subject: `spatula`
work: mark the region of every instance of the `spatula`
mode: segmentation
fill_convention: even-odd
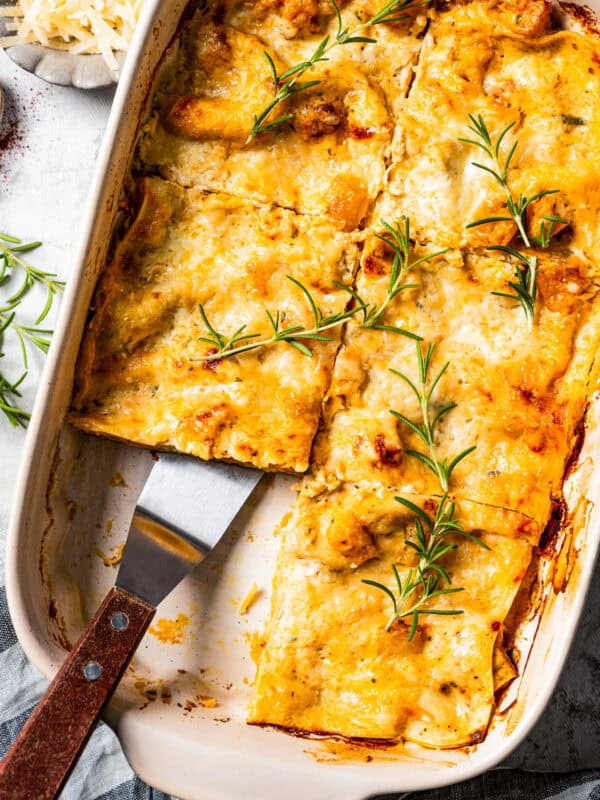
[[[0,800],[52,800],[57,797],[150,623],[158,605],[203,559],[222,537],[262,476],[260,471],[218,463],[205,463],[182,455],[162,454],[154,465],[136,506],[115,585],[107,595],[0,765]]]

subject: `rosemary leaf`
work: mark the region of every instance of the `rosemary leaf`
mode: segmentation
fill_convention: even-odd
[[[465,533],[455,517],[455,505],[446,492],[440,499],[434,518],[430,517],[425,511],[401,496],[394,499],[415,514],[415,539],[406,541],[407,546],[416,552],[418,559],[417,567],[409,569],[403,581],[396,564],[392,564],[393,581],[395,585],[395,592],[384,583],[364,578],[362,582],[383,592],[392,602],[392,612],[384,628],[389,631],[397,620],[410,618],[411,622],[407,640],[412,641],[422,615],[459,615],[465,612],[461,609],[440,609],[428,605],[436,598],[464,591],[464,587],[451,587],[451,577],[440,562],[449,553],[458,548],[456,541],[448,541],[449,536],[463,535],[488,549],[486,545],[475,537]]]
[[[308,71],[318,64],[329,60],[328,55],[334,48],[345,45],[360,43],[376,43],[376,39],[362,35],[362,32],[377,25],[394,23],[406,18],[411,10],[428,5],[432,0],[391,0],[366,21],[353,28],[344,27],[341,12],[335,0],[330,0],[337,20],[337,31],[333,37],[328,34],[319,42],[310,58],[291,67],[279,74],[272,58],[268,52],[263,51],[271,71],[273,82],[273,99],[260,113],[256,114],[247,140],[247,144],[261,134],[279,127],[293,118],[293,113],[284,113],[274,119],[270,118],[273,111],[293,95],[318,85],[320,80],[299,81]]]
[[[503,160],[501,153],[501,145],[516,123],[514,121],[505,127],[494,141],[482,116],[469,114],[470,124],[468,128],[475,138],[462,138],[458,140],[476,147],[488,156],[491,166],[473,160],[472,165],[491,175],[506,193],[506,207],[508,214],[477,219],[467,224],[467,229],[502,221],[514,221],[525,248],[532,249],[533,244],[545,249],[549,246],[555,224],[567,224],[567,220],[554,216],[545,216],[540,223],[540,229],[538,237],[528,234],[526,222],[527,209],[536,201],[544,196],[559,193],[557,189],[544,190],[528,196],[522,194],[514,195],[508,183],[508,175],[510,166],[518,145],[518,139],[514,140]],[[496,245],[485,249],[502,251],[517,259],[519,263],[515,266],[515,281],[509,281],[508,285],[512,292],[492,292],[491,294],[515,301],[521,304],[529,329],[533,328],[537,290],[537,256],[522,254],[513,248]]]
[[[312,352],[305,342],[305,340],[327,342],[333,338],[325,332],[342,325],[355,314],[363,311],[363,304],[359,302],[351,308],[337,314],[325,315],[317,304],[307,287],[294,277],[288,275],[287,279],[301,290],[313,316],[313,327],[307,328],[301,325],[283,327],[284,314],[280,309],[274,312],[264,309],[273,334],[268,337],[263,337],[258,333],[244,333],[246,325],[241,326],[235,333],[229,336],[217,331],[208,319],[204,307],[200,304],[199,309],[202,320],[207,330],[207,336],[199,337],[200,341],[210,344],[212,352],[202,356],[192,358],[189,360],[209,362],[221,360],[225,358],[284,342],[292,346],[308,357],[312,357]],[[343,284],[336,284],[339,288]]]
[[[562,114],[561,118],[564,124],[570,126],[586,126],[586,120],[581,117],[567,114]]]
[[[19,387],[26,377],[27,373],[25,370],[17,381],[11,382],[0,372],[0,409],[13,427],[25,427],[31,415],[19,407],[17,402],[21,395]]]
[[[452,400],[434,409],[431,397],[450,364],[445,364],[432,380],[428,377],[435,346],[432,342],[425,349],[419,341],[416,345],[418,379],[416,383],[405,375],[393,369],[389,371],[402,379],[417,398],[423,419],[416,423],[400,412],[391,409],[392,414],[411,430],[426,446],[427,452],[407,448],[404,453],[420,460],[437,478],[443,492],[434,519],[413,502],[399,495],[394,499],[414,514],[415,540],[406,540],[406,545],[416,552],[419,558],[416,568],[409,569],[403,582],[396,564],[391,564],[397,595],[385,584],[371,580],[362,580],[367,584],[385,593],[392,603],[392,611],[385,628],[389,631],[396,621],[405,618],[411,619],[408,636],[409,642],[415,636],[421,615],[456,615],[464,613],[461,609],[441,609],[430,606],[431,601],[438,597],[463,591],[463,587],[452,587],[450,575],[442,563],[442,559],[458,547],[457,542],[448,538],[461,535],[489,550],[487,545],[472,534],[466,533],[455,515],[455,504],[448,494],[450,478],[456,466],[474,450],[475,446],[467,448],[449,460],[438,458],[435,443],[436,427],[445,414],[457,406]]]
[[[442,377],[448,368],[450,363],[445,364],[433,379],[429,378],[430,367],[435,347],[434,343],[429,343],[424,350],[418,341],[416,345],[418,374],[418,382],[414,384],[405,374],[393,369],[389,370],[404,381],[416,398],[421,412],[421,421],[415,423],[399,411],[390,409],[390,413],[411,430],[426,445],[427,451],[423,452],[408,448],[405,453],[421,461],[436,477],[443,492],[448,492],[451,475],[460,462],[474,450],[475,446],[465,449],[451,459],[440,459],[436,452],[435,437],[438,426],[444,416],[457,405],[452,401],[435,408],[432,402],[432,396]]]
[[[23,258],[24,254],[34,251],[42,245],[39,241],[25,242],[17,237],[4,233],[0,233],[0,288],[9,284],[18,273],[22,273],[22,280],[17,289],[0,304],[0,340],[4,339],[9,332],[13,333],[20,351],[24,370],[18,380],[13,381],[0,372],[0,410],[13,426],[26,426],[30,414],[18,406],[21,395],[19,388],[28,375],[28,346],[33,346],[46,354],[50,343],[51,329],[40,327],[40,323],[47,317],[56,295],[63,292],[64,283],[58,279],[55,273],[44,271],[34,266]],[[45,302],[33,325],[22,324],[17,317],[21,302],[36,283],[46,288]]]
[[[340,284],[335,284],[340,288],[348,293],[357,301],[361,308],[361,320],[360,327],[397,333],[417,341],[422,341],[422,337],[403,328],[382,323],[386,310],[392,301],[403,291],[419,288],[419,284],[404,282],[409,272],[422,263],[436,258],[445,253],[446,249],[422,256],[413,261],[410,260],[410,218],[405,218],[402,223],[392,224],[384,220],[380,221],[385,233],[375,235],[382,241],[391,248],[393,255],[390,277],[385,298],[381,305],[367,304],[354,289]]]
[[[37,319],[36,324],[42,321],[50,309],[54,296],[64,290],[64,282],[57,279],[56,274],[44,271],[33,266],[23,259],[21,254],[33,251],[42,245],[40,241],[25,243],[15,237],[0,232],[0,274],[6,276],[20,268],[24,271],[24,278],[20,287],[8,299],[8,303],[18,303],[35,283],[43,284],[47,290],[47,298],[44,309]]]

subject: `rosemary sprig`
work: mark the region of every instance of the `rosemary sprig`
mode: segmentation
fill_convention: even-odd
[[[335,0],[330,0],[337,18],[337,30],[334,36],[326,35],[319,43],[310,58],[295,65],[279,73],[269,52],[263,51],[269,65],[273,79],[273,99],[255,118],[247,142],[247,144],[260,134],[278,127],[292,118],[293,113],[285,113],[270,121],[269,116],[273,110],[299,92],[304,91],[319,84],[319,80],[300,81],[302,77],[317,64],[328,60],[328,54],[336,47],[354,43],[376,43],[377,40],[360,34],[367,29],[380,24],[397,22],[408,16],[407,11],[429,4],[432,0],[391,0],[365,22],[353,28],[344,27],[341,12]]]
[[[423,340],[420,336],[397,326],[383,324],[382,319],[387,308],[397,295],[406,290],[418,288],[418,284],[403,282],[410,271],[422,263],[433,259],[445,253],[447,249],[423,256],[411,262],[410,257],[410,219],[405,217],[403,224],[397,223],[393,225],[384,220],[380,220],[381,224],[387,233],[375,235],[393,250],[393,258],[386,298],[380,306],[365,303],[355,290],[337,283],[342,289],[352,295],[359,305],[362,316],[360,327],[397,333],[419,341]]]
[[[457,406],[453,401],[443,404],[436,409],[432,408],[432,395],[450,364],[445,364],[433,379],[429,381],[429,370],[435,346],[432,342],[423,350],[421,343],[417,341],[418,386],[405,375],[392,368],[391,372],[405,381],[417,398],[421,410],[422,422],[416,423],[396,410],[389,410],[416,434],[426,445],[427,453],[407,448],[406,453],[417,458],[434,473],[443,492],[434,518],[406,498],[395,497],[396,501],[415,514],[416,540],[405,541],[419,556],[417,567],[409,569],[403,582],[396,564],[391,564],[397,591],[397,595],[386,585],[377,581],[364,579],[363,582],[384,592],[392,601],[392,613],[386,625],[386,631],[399,619],[412,617],[408,640],[412,640],[422,614],[445,615],[456,615],[464,613],[462,609],[438,609],[429,607],[428,603],[437,597],[462,591],[464,587],[451,587],[451,577],[441,562],[445,555],[459,547],[455,541],[448,541],[447,537],[459,534],[489,549],[483,542],[465,531],[455,515],[455,503],[448,496],[449,483],[453,471],[460,462],[474,450],[475,446],[469,447],[450,460],[438,458],[435,443],[436,427],[445,414]]]
[[[468,128],[476,138],[460,138],[459,141],[475,146],[486,154],[491,162],[492,166],[473,161],[472,165],[491,175],[507,194],[506,207],[508,214],[482,218],[467,224],[467,228],[503,221],[514,221],[523,244],[532,250],[532,242],[545,249],[549,246],[554,226],[559,223],[566,224],[567,220],[554,216],[546,216],[541,220],[539,236],[530,236],[527,231],[526,222],[527,209],[534,202],[544,196],[559,193],[557,189],[544,190],[529,196],[521,194],[515,197],[508,183],[508,172],[518,144],[518,139],[514,140],[503,160],[500,151],[502,143],[516,123],[512,122],[502,130],[494,142],[482,115],[469,114],[470,124]],[[485,249],[505,252],[516,259],[515,280],[508,283],[514,292],[492,292],[493,295],[517,301],[521,304],[530,330],[533,325],[537,292],[537,270],[538,260],[535,255],[524,255],[514,248],[502,245],[493,245]]]
[[[512,247],[502,245],[488,246],[486,249],[505,252],[517,260],[523,266],[516,266],[515,275],[516,280],[507,282],[515,293],[494,291],[490,293],[495,296],[502,297],[520,302],[527,321],[529,330],[532,330],[535,313],[535,305],[537,297],[537,257],[524,255]]]
[[[45,304],[35,323],[37,325],[47,316],[55,296],[64,291],[64,282],[57,279],[56,273],[47,272],[33,266],[22,258],[22,254],[35,250],[41,246],[41,242],[37,241],[26,243],[15,237],[0,232],[0,285],[6,282],[16,269],[20,268],[26,273],[20,288],[7,300],[9,304],[17,304],[32,287],[36,283],[44,285],[47,291]]]
[[[402,225],[398,223],[393,225],[381,219],[381,223],[387,233],[375,235],[392,248],[393,256],[390,278],[385,299],[381,305],[366,303],[355,289],[335,280],[334,285],[351,296],[355,302],[354,306],[341,313],[325,316],[306,287],[298,280],[288,275],[288,279],[302,291],[313,313],[314,325],[310,330],[301,326],[281,327],[285,315],[279,310],[273,313],[264,309],[273,332],[270,337],[263,338],[257,333],[246,333],[247,325],[242,325],[230,336],[216,330],[208,318],[203,306],[199,304],[199,310],[208,335],[198,339],[213,346],[214,352],[190,360],[213,361],[284,341],[296,348],[306,355],[312,356],[311,350],[300,340],[309,339],[329,342],[332,338],[323,335],[323,331],[343,324],[357,313],[361,318],[360,327],[401,334],[418,342],[423,338],[403,328],[382,323],[384,313],[394,298],[404,290],[418,288],[418,284],[405,282],[406,276],[413,268],[446,252],[442,250],[410,261],[410,220],[405,218]]]
[[[313,314],[314,324],[310,329],[300,325],[282,327],[286,314],[279,310],[272,312],[265,308],[266,315],[272,330],[272,336],[262,337],[257,333],[245,333],[247,326],[243,325],[230,336],[217,331],[208,319],[204,307],[200,303],[199,310],[208,335],[204,337],[199,337],[199,341],[211,344],[213,352],[190,360],[195,361],[215,361],[279,343],[285,342],[309,357],[313,355],[305,340],[320,341],[331,341],[332,337],[324,332],[342,325],[355,314],[361,311],[364,305],[360,303],[353,307],[337,314],[325,315],[317,304],[307,287],[294,277],[288,275],[287,279],[301,290]]]
[[[435,442],[436,429],[443,417],[457,405],[453,402],[448,402],[436,408],[432,408],[432,396],[442,377],[448,368],[449,362],[445,364],[434,378],[429,382],[429,370],[435,347],[435,343],[429,343],[424,352],[419,341],[416,346],[418,370],[418,386],[404,374],[394,369],[389,369],[392,373],[401,378],[410,388],[416,397],[421,411],[422,421],[417,423],[392,408],[389,412],[399,419],[424,442],[427,448],[427,453],[407,448],[405,452],[421,461],[437,478],[443,493],[449,490],[449,482],[453,471],[460,462],[474,450],[475,446],[467,448],[451,459],[440,459],[437,454]]]
[[[38,327],[19,324],[16,319],[16,312],[13,310],[17,307],[18,303],[12,303],[0,309],[0,336],[9,328],[13,330],[17,338],[22,357],[24,367],[27,371],[28,365],[27,351],[26,344],[27,341],[43,352],[47,354],[50,344],[50,338],[52,334],[52,330]]]
[[[396,564],[391,564],[397,591],[397,595],[385,584],[365,578],[363,582],[384,592],[391,600],[393,609],[385,628],[388,632],[396,621],[408,617],[412,618],[408,636],[409,641],[413,639],[421,614],[444,615],[459,615],[465,612],[461,609],[437,609],[426,606],[434,598],[463,591],[465,587],[451,587],[451,577],[441,562],[446,555],[458,547],[458,543],[447,541],[447,537],[461,535],[489,549],[482,541],[464,531],[462,526],[455,517],[455,505],[445,492],[440,501],[433,519],[422,509],[404,497],[395,497],[396,501],[406,507],[415,515],[414,519],[416,530],[415,541],[407,539],[406,544],[416,552],[419,558],[416,567],[409,569],[403,582]]]
[[[21,409],[17,404],[17,399],[21,397],[19,387],[26,377],[27,373],[26,370],[17,381],[11,383],[1,372],[0,375],[0,409],[5,415],[12,426],[15,427],[19,426],[25,427],[30,417],[29,413]]]
[[[32,265],[23,258],[24,254],[35,250],[42,244],[37,241],[25,242],[18,238],[4,233],[0,233],[0,288],[10,282],[18,272],[22,271],[24,276],[17,290],[10,295],[0,307],[0,342],[9,330],[16,336],[22,358],[24,371],[15,382],[0,372],[0,408],[12,426],[25,426],[30,415],[18,406],[21,395],[19,388],[28,375],[28,345],[32,345],[43,352],[48,352],[52,330],[40,327],[40,323],[47,317],[55,297],[63,291],[64,283],[53,273],[44,271]],[[32,287],[37,284],[46,287],[46,298],[42,309],[33,325],[22,324],[17,318],[17,312],[22,300]]]

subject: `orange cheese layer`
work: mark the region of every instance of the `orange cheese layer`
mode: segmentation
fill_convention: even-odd
[[[271,616],[259,662],[254,699],[250,709],[250,721],[274,724],[316,733],[327,732],[353,737],[412,740],[428,747],[455,747],[480,742],[485,734],[494,702],[493,652],[498,633],[528,565],[532,547],[520,538],[487,533],[480,534],[489,551],[467,539],[454,551],[447,565],[456,586],[465,587],[464,591],[436,599],[436,609],[465,612],[451,616],[424,616],[412,641],[408,638],[410,620],[396,622],[388,632],[384,629],[390,613],[390,602],[384,594],[361,582],[365,579],[376,580],[396,589],[389,561],[372,558],[355,567],[335,569],[315,558],[298,556],[298,540],[310,541],[313,533],[308,504],[301,502],[284,530],[273,595]],[[409,522],[389,519],[385,548],[405,581],[409,567],[415,567],[414,553],[403,543],[414,534]],[[336,515],[347,512],[343,502],[336,506]]]
[[[275,203],[304,213],[327,214],[342,219],[350,230],[358,225],[381,190],[394,126],[376,68],[370,70],[368,60],[346,58],[344,48],[332,51],[328,59],[311,70],[310,80],[321,82],[279,106],[269,119],[288,112],[294,115],[292,124],[279,127],[275,132],[247,141],[252,121],[273,98],[273,78],[264,54],[266,32],[249,3],[231,10],[232,25],[200,16],[192,25],[161,75],[150,118],[145,126],[138,156],[141,169],[159,170],[162,175],[185,186],[195,185],[211,191],[223,191],[264,203]],[[392,34],[395,71],[395,97],[405,96],[418,42],[408,29]],[[274,34],[275,44],[268,49],[279,72],[306,58],[322,36],[313,35],[290,42]]]
[[[420,409],[407,384],[389,371],[392,367],[416,381],[415,342],[395,332],[365,329],[358,314],[347,326],[324,407],[324,421],[315,443],[311,467],[289,521],[285,522],[269,621],[257,666],[257,683],[249,720],[314,732],[415,741],[426,747],[455,747],[481,741],[494,710],[494,691],[514,677],[516,670],[500,646],[502,625],[530,562],[531,552],[561,495],[563,475],[588,399],[598,384],[596,355],[600,326],[595,239],[598,225],[597,181],[589,155],[598,149],[596,37],[553,30],[549,2],[467,2],[432,11],[407,101],[387,102],[395,122],[388,178],[367,219],[365,241],[355,289],[371,309],[386,301],[393,254],[376,235],[386,233],[379,220],[395,224],[408,215],[415,246],[411,261],[447,246],[450,250],[410,271],[405,281],[415,285],[390,303],[380,323],[405,329],[436,345],[431,375],[450,363],[434,394],[432,413],[450,402],[457,404],[444,417],[434,441],[438,457],[449,459],[472,444],[477,447],[454,471],[450,487],[458,522],[490,549],[459,538],[444,564],[458,593],[438,597],[429,607],[462,614],[421,616],[412,642],[405,619],[384,630],[392,609],[389,596],[362,581],[374,580],[397,593],[392,564],[403,582],[416,566],[414,514],[393,499],[398,494],[432,515],[442,494],[436,477],[406,451],[423,449],[423,443],[390,409],[420,423]],[[508,254],[484,250],[487,245],[515,243],[516,225],[503,223],[467,230],[465,225],[478,217],[501,214],[506,197],[488,174],[470,165],[480,153],[457,139],[468,136],[468,113],[483,114],[494,138],[512,121],[519,143],[508,179],[516,193],[558,188],[560,192],[533,205],[526,224],[532,234],[546,214],[564,217],[549,248],[538,253],[538,292],[532,333],[519,304],[490,294],[506,291],[515,273],[515,261]]]
[[[508,243],[516,231],[510,222],[466,230],[466,224],[476,219],[502,215],[505,194],[493,177],[475,168],[473,162],[489,163],[481,150],[458,139],[474,139],[468,128],[468,113],[482,115],[494,140],[509,123],[515,123],[499,152],[504,160],[515,137],[519,142],[507,174],[513,193],[531,196],[540,191],[558,189],[561,193],[543,198],[532,208],[531,231],[536,236],[543,215],[563,217],[571,223],[570,248],[577,254],[595,258],[599,248],[597,211],[600,206],[600,181],[595,165],[600,155],[600,109],[596,100],[600,91],[600,42],[595,35],[584,36],[576,31],[549,31],[548,3],[531,0],[512,10],[512,3],[453,3],[434,17],[426,35],[410,97],[397,121],[385,214],[408,214],[419,239],[441,246],[458,247]],[[529,20],[534,31],[521,29]],[[539,26],[533,24],[537,9]]]
[[[84,430],[158,448],[173,449],[206,459],[217,458],[253,464],[263,469],[305,471],[338,343],[335,329],[329,342],[314,342],[312,359],[287,344],[212,363],[194,360],[211,352],[211,345],[199,340],[208,334],[197,306],[201,303],[214,327],[230,335],[243,324],[249,332],[268,337],[271,329],[264,309],[282,309],[287,325],[311,326],[312,312],[299,288],[286,279],[288,274],[307,285],[326,315],[344,310],[348,296],[334,284],[351,282],[356,260],[353,238],[327,219],[305,218],[285,209],[259,207],[234,197],[183,189],[157,178],[143,180],[143,199],[139,213],[119,246],[96,291],[94,312],[85,337],[77,370],[73,422]]]
[[[471,445],[477,447],[453,472],[452,493],[458,498],[522,513],[543,528],[550,514],[552,501],[560,495],[563,473],[588,396],[596,385],[598,365],[595,361],[600,323],[600,303],[593,264],[565,253],[540,256],[535,324],[531,333],[520,305],[491,295],[491,291],[503,291],[515,267],[504,254],[480,251],[451,251],[410,271],[406,281],[416,286],[399,294],[386,310],[382,323],[414,332],[437,344],[430,370],[431,380],[447,361],[449,365],[432,398],[434,410],[452,401],[457,405],[444,416],[436,440],[437,457],[449,460]],[[417,381],[416,342],[395,332],[361,329],[358,315],[348,326],[327,397],[324,428],[315,444],[313,463],[319,480],[327,486],[342,481],[373,481],[394,490],[431,496],[441,493],[436,476],[405,450],[423,450],[423,444],[408,426],[390,413],[393,408],[418,424],[422,418],[416,397],[390,367]],[[391,251],[376,238],[368,235],[355,288],[366,303],[379,306],[385,301],[392,262]],[[428,250],[424,248],[411,255],[414,260]]]

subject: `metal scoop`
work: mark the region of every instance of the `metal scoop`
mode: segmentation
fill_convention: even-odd
[[[261,471],[217,463],[205,463],[180,455],[162,454],[153,468],[137,503],[118,574],[116,585],[107,595],[0,765],[0,800],[53,800],[58,796],[103,710],[109,700],[153,617],[157,606],[203,559],[222,537],[262,476]]]

